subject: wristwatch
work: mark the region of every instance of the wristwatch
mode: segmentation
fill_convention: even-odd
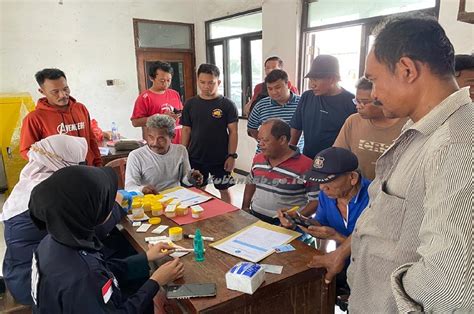
[[[230,157],[234,158],[232,159],[237,159],[238,158],[238,154],[236,153],[232,153],[234,154],[228,154],[226,157],[226,159]]]

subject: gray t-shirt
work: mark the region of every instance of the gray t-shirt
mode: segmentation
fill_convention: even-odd
[[[175,187],[180,185],[180,181],[184,180],[184,184],[188,184],[186,178],[191,171],[187,150],[183,145],[177,144],[171,144],[169,151],[163,155],[158,154],[154,152],[147,146],[142,147],[131,152],[127,160],[125,183],[125,189],[129,191],[142,191],[143,187],[147,185],[151,185],[158,191],[162,191],[166,189]]]

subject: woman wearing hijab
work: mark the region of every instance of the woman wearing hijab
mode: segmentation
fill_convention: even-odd
[[[5,282],[9,290],[17,302],[24,304],[32,304],[30,291],[31,269],[31,261],[33,253],[42,238],[46,235],[46,231],[40,231],[31,220],[28,209],[28,203],[32,189],[38,184],[50,176],[56,171],[67,166],[76,165],[85,160],[88,149],[87,141],[83,138],[64,135],[53,135],[33,144],[28,154],[29,161],[21,171],[19,181],[4,204],[1,219],[4,223],[5,228],[4,232],[5,242],[7,247],[3,264],[3,273]]]
[[[112,168],[97,168],[82,166],[73,166],[59,170],[34,188],[29,203],[30,214],[37,227],[48,230],[48,235],[42,240],[34,254],[32,266],[32,284],[31,291],[34,303],[33,309],[34,313],[143,313],[153,307],[153,298],[161,286],[183,276],[184,266],[176,259],[164,264],[155,271],[136,293],[124,299],[118,284],[141,271],[149,271],[148,262],[159,259],[172,252],[172,248],[165,244],[160,244],[150,247],[146,254],[139,254],[120,261],[105,261],[100,252],[102,245],[94,230],[97,226],[106,222],[110,215],[115,202],[117,187],[117,177]],[[161,253],[161,249],[167,249],[168,253]]]

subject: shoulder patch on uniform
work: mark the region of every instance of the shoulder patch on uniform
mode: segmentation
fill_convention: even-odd
[[[104,285],[102,288],[102,294],[104,302],[105,303],[106,303],[110,300],[112,293],[112,286],[113,280],[111,279],[109,279]]]

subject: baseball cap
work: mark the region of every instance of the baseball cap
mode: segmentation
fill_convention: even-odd
[[[329,55],[318,55],[313,61],[311,65],[310,71],[305,75],[305,78],[325,78],[333,76],[340,76],[339,71],[339,63],[337,58],[333,56]]]
[[[312,169],[305,174],[305,179],[311,181],[319,183],[326,183],[334,180],[340,175],[348,172],[355,171],[358,167],[358,160],[355,154],[346,149],[337,147],[330,147],[319,152],[314,159]]]

